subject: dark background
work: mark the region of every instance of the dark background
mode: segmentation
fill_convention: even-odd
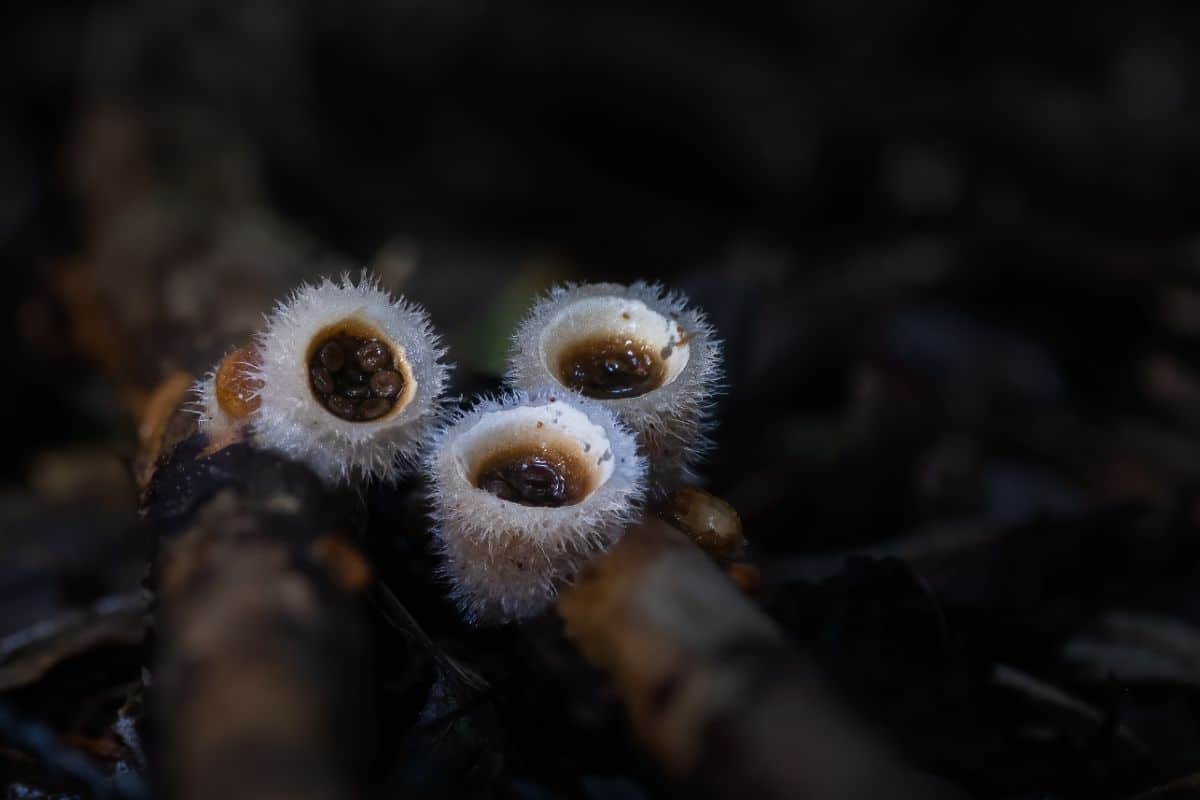
[[[457,361],[456,392],[494,388],[512,327],[534,294],[557,280],[661,280],[707,310],[726,344],[727,381],[707,487],[739,508],[764,585],[758,599],[912,761],[983,797],[1127,797],[1200,769],[1200,449],[1200,243],[1194,218],[1200,174],[1200,10],[1188,3],[871,2],[566,4],[475,0],[144,2],[6,5],[0,25],[0,261],[4,268],[6,436],[0,490],[0,667],[21,666],[22,630],[136,590],[142,562],[126,468],[137,444],[135,410],[169,370],[199,370],[247,335],[274,298],[303,278],[363,265],[430,311]],[[99,737],[119,686],[137,679],[135,637],[127,630],[55,651],[51,669],[2,673],[9,702],[73,735]],[[553,785],[567,796],[588,791],[586,761],[555,771],[512,756],[484,786]],[[621,790],[655,793],[636,777]],[[5,765],[37,773],[15,755]]]

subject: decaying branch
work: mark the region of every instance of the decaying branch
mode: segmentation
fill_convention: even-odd
[[[79,127],[75,175],[86,221],[81,257],[59,270],[58,296],[70,315],[70,337],[80,352],[109,376],[140,421],[135,472],[146,518],[157,545],[151,584],[155,593],[153,643],[148,666],[151,762],[160,795],[175,798],[340,798],[358,794],[370,725],[365,625],[360,596],[371,576],[352,538],[362,519],[354,502],[323,487],[307,469],[254,450],[236,437],[212,443],[196,433],[194,418],[180,410],[192,381],[229,349],[245,343],[271,302],[303,279],[332,266],[314,261],[312,243],[268,212],[254,187],[252,162],[230,129],[217,124],[207,149],[176,139],[201,119],[215,120],[210,109],[162,105],[163,118],[194,120],[187,125],[161,125],[123,94],[97,90]]]
[[[156,599],[154,656],[150,673],[153,764],[162,794],[175,798],[339,798],[356,796],[370,748],[369,669],[359,595],[370,581],[370,570],[347,534],[354,520],[361,518],[351,499],[328,492],[308,470],[239,443],[198,459],[204,440],[195,436],[179,446],[158,468],[146,493],[146,510],[159,543],[153,576]]]
[[[665,523],[654,519],[631,531],[560,599],[558,606],[568,634],[590,661],[610,673],[625,703],[636,735],[671,775],[704,797],[819,798],[954,797],[950,789],[905,767],[858,722],[844,712],[809,663],[788,645],[778,630],[688,538]]]

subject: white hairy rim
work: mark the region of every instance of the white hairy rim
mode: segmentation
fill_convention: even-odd
[[[200,429],[211,438],[216,438],[230,434],[239,427],[241,423],[228,414],[218,403],[216,388],[216,377],[219,365],[210,370],[204,377],[193,385],[191,391],[193,398],[187,409],[197,415]]]
[[[412,466],[431,425],[437,421],[449,367],[441,361],[445,351],[422,309],[402,299],[393,299],[374,278],[362,278],[357,284],[344,275],[338,283],[327,279],[318,284],[301,286],[276,306],[256,340],[261,359],[250,376],[261,382],[260,405],[250,419],[258,444],[305,463],[329,482],[363,479],[393,479],[402,470]],[[391,350],[397,367],[406,379],[405,391],[391,411],[379,419],[359,422],[341,419],[328,410],[312,393],[309,374],[311,353],[320,339],[344,324],[376,334]]]
[[[654,482],[667,485],[694,478],[694,466],[710,447],[711,403],[721,379],[720,344],[701,310],[690,308],[684,295],[666,291],[659,285],[637,282],[628,286],[610,283],[559,286],[532,307],[515,334],[507,381],[517,390],[543,385],[563,385],[560,364],[563,354],[575,345],[598,337],[619,336],[635,339],[655,349],[663,360],[665,372],[663,384],[639,396],[592,399],[612,411],[637,434],[650,461]]]
[[[566,390],[546,389],[480,401],[474,408],[460,414],[436,434],[428,457],[431,501],[436,531],[445,560],[442,571],[451,585],[451,593],[469,622],[493,623],[528,617],[544,610],[555,597],[558,587],[571,579],[585,563],[616,540],[637,515],[644,492],[646,464],[631,433],[604,407]],[[481,465],[493,454],[510,452],[527,445],[531,453],[543,446],[553,447],[586,468],[586,492],[578,502],[557,507],[528,506],[506,500],[476,486],[474,480]]]

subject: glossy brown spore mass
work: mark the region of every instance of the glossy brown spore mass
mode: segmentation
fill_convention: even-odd
[[[394,362],[392,350],[382,341],[364,332],[341,329],[321,338],[312,350],[309,361],[310,385],[314,395],[325,408],[342,419],[364,422],[380,419],[390,412],[404,393],[405,377]]]
[[[474,481],[476,486],[504,500],[527,506],[556,507],[578,503],[585,497],[590,487],[586,468],[580,459],[548,445],[543,445],[530,448],[516,448],[491,454],[478,468]]]
[[[565,385],[588,397],[602,399],[638,397],[663,385],[666,369],[662,359],[651,345],[626,336],[604,336],[585,340],[569,346],[560,358],[559,365],[560,378]]]

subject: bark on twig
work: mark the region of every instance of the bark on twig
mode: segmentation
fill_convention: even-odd
[[[370,570],[346,534],[357,513],[349,498],[329,493],[309,471],[241,443],[196,459],[204,439],[195,437],[182,444],[158,469],[147,491],[147,512],[160,546],[152,576],[157,595],[154,656],[151,677],[152,762],[162,795],[174,798],[342,798],[358,796],[369,748],[369,669],[359,596],[370,580]]]
[[[309,471],[238,442],[209,443],[195,432],[195,419],[179,410],[192,380],[230,348],[245,343],[271,302],[301,281],[334,266],[315,258],[316,245],[269,213],[255,187],[253,161],[233,130],[217,123],[204,148],[186,140],[197,127],[218,118],[209,108],[131,103],[130,92],[97,90],[80,124],[75,175],[86,218],[81,258],[60,270],[59,294],[71,320],[71,338],[82,353],[110,376],[141,421],[134,472],[158,552],[153,565],[154,641],[149,666],[152,764],[160,795],[173,798],[343,798],[359,794],[370,729],[365,614],[360,596],[371,573],[352,540],[357,512],[350,500],[325,488]]]
[[[636,735],[671,775],[701,797],[805,798],[954,797],[955,793],[939,782],[908,769],[840,706],[809,663],[789,646],[775,626],[683,534],[660,521],[652,519],[630,532],[588,573],[560,598],[558,608],[570,637],[589,660],[611,674],[627,708]]]

